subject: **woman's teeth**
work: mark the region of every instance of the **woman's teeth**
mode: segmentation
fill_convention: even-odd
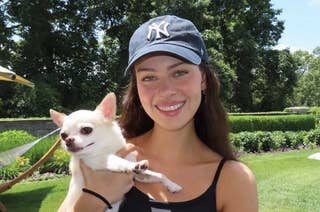
[[[165,106],[158,106],[159,109],[163,111],[173,111],[179,108],[183,105],[183,103],[179,103],[179,104],[168,106],[163,107]]]

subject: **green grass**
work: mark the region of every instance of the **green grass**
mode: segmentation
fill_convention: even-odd
[[[0,194],[0,199],[5,205],[8,211],[21,212],[37,212],[35,211],[43,212],[56,212],[60,204],[63,200],[66,194],[70,178],[70,177],[61,178],[52,180],[31,182],[22,182],[16,185],[12,188],[4,193]]]
[[[313,150],[307,150],[293,151],[281,153],[268,153],[256,155],[252,154],[243,155],[240,159],[251,168],[255,175],[257,180],[259,197],[259,207],[261,212],[320,212],[320,200],[319,196],[320,192],[320,161],[307,159],[308,155],[320,151],[320,149]],[[10,211],[32,212],[35,211],[48,212],[57,210],[67,191],[69,181],[70,177],[59,178],[59,179],[35,182],[22,182],[0,195],[0,199]]]
[[[294,151],[282,153],[269,153],[257,155],[250,154],[242,157],[241,159],[252,169],[256,177],[258,186],[259,202],[259,207],[261,212],[288,212],[320,212],[320,200],[319,196],[320,192],[320,161],[307,159],[310,154],[320,151],[318,148],[313,150],[308,150]]]

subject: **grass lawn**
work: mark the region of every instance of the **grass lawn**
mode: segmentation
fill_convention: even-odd
[[[320,152],[320,149],[315,149],[313,150],[304,150],[281,153],[269,153],[258,155],[247,154],[241,158],[252,170],[256,177],[258,185],[259,203],[260,212],[320,212],[320,160],[315,160],[307,159],[308,156],[313,153]]]
[[[259,197],[259,206],[261,212],[307,212],[320,212],[320,161],[307,159],[308,155],[320,151],[320,149],[308,150],[293,151],[281,153],[268,153],[256,155],[254,154],[243,155],[240,159],[251,168],[257,178]],[[59,205],[63,199],[66,193],[70,177],[66,177],[59,179],[35,182],[22,182],[15,186],[10,190],[0,194],[0,199],[6,206],[9,211],[26,212],[42,211],[43,212],[57,211]]]

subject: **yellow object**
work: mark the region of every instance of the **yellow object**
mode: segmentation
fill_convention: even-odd
[[[33,83],[22,77],[18,75],[14,72],[7,69],[1,66],[0,67],[0,80],[8,81],[12,82],[16,82],[33,88],[35,86],[34,83]]]

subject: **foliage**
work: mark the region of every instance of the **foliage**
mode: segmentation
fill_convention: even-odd
[[[69,173],[69,168],[70,156],[66,151],[61,149],[57,149],[54,154],[44,165],[39,168],[40,173],[52,172],[55,173],[62,174]]]
[[[26,157],[22,156],[23,157],[17,157],[15,162],[5,167],[0,168],[0,179],[3,180],[8,180],[12,179],[16,177],[20,174],[32,166],[30,164],[30,159]]]
[[[16,176],[21,172],[25,171],[28,167],[34,164],[46,153],[56,140],[56,137],[50,137],[45,139],[44,139],[29,150],[22,156],[18,157],[16,161],[9,165],[1,168],[1,176],[7,179],[11,179]],[[36,138],[28,133],[24,131],[9,130],[4,132],[0,133],[0,152],[2,152],[24,144],[29,143],[35,140]],[[64,173],[68,173],[69,155],[64,151],[58,149],[50,159],[38,170],[42,173],[47,172]]]
[[[291,98],[293,94],[293,89],[296,83],[297,79],[295,71],[296,70],[296,66],[295,62],[290,54],[288,50],[279,51],[275,50],[261,50],[259,53],[259,58],[258,67],[252,71],[254,71],[254,81],[252,84],[253,108],[251,109],[254,111],[264,111],[281,110],[287,105]]]
[[[292,131],[309,130],[315,128],[315,119],[313,115],[272,115],[268,116],[229,116],[229,120],[231,132],[235,133],[245,131],[278,131],[276,130],[285,131]]]
[[[43,1],[15,0],[3,2],[0,8],[0,28],[2,32],[0,39],[6,46],[0,49],[0,61],[2,65],[11,65],[14,71],[37,84],[35,90],[28,89],[6,83],[0,85],[0,117],[23,117],[48,115],[47,109],[51,107],[60,108],[66,112],[81,108],[92,108],[107,92],[114,91],[121,98],[123,89],[128,83],[128,76],[123,76],[123,71],[127,64],[129,39],[134,30],[143,22],[150,18],[158,15],[173,14],[192,20],[197,26],[203,35],[210,55],[210,64],[219,76],[221,83],[221,98],[229,111],[246,111],[278,109],[283,106],[290,95],[294,80],[288,80],[282,83],[282,79],[293,79],[289,69],[293,67],[290,56],[283,52],[272,50],[277,60],[268,60],[269,54],[265,54],[279,39],[283,30],[283,22],[278,20],[279,10],[272,8],[271,1],[246,1],[180,0],[168,1],[150,0],[144,1],[138,0],[132,1],[114,0],[100,1],[96,0],[88,1],[53,0]],[[272,105],[264,95],[269,94],[258,89],[257,93],[253,92],[261,80],[266,88],[273,79],[277,79],[276,84],[272,88],[273,92],[277,89],[283,90],[282,96],[274,94],[273,99],[277,104]],[[251,72],[258,69],[257,75]],[[12,34],[18,39],[12,40]],[[265,74],[270,71],[274,74]]]
[[[293,104],[297,105],[312,106],[316,106],[320,105],[320,55],[316,53],[317,48],[315,48],[314,52],[315,53],[311,54],[305,51],[298,51],[293,54],[294,58],[299,66],[297,71],[299,75],[299,79],[295,91],[294,100]]]
[[[8,130],[10,131],[1,132],[0,135],[0,152],[2,152],[18,146],[31,142],[35,140],[35,137],[24,131],[16,130]]]
[[[237,152],[260,152],[277,151],[281,150],[282,151],[290,149],[308,148],[312,148],[316,147],[320,145],[319,141],[320,141],[320,129],[314,129],[316,130],[295,132],[289,131],[276,131],[272,132],[262,131],[250,132],[230,133],[230,139],[233,146]]]
[[[270,132],[264,131],[248,132],[246,131],[238,133],[230,133],[230,140],[236,152],[263,152],[283,150],[305,148],[312,148],[320,145],[320,129],[316,129],[309,131],[300,131],[296,132],[288,131],[276,131]],[[19,173],[24,171],[41,158],[53,143],[54,139],[51,138],[39,143],[21,157],[18,157],[16,161],[9,165],[0,169],[0,173],[1,179],[6,180],[16,177]],[[37,171],[39,173],[44,173],[51,172],[49,173],[68,174],[69,172],[69,165],[70,155],[64,149],[57,149],[52,157],[41,166]],[[0,134],[0,143],[1,145],[0,152],[12,146],[10,138],[14,140],[23,140],[24,137],[28,137],[27,133],[12,131],[8,131]]]

